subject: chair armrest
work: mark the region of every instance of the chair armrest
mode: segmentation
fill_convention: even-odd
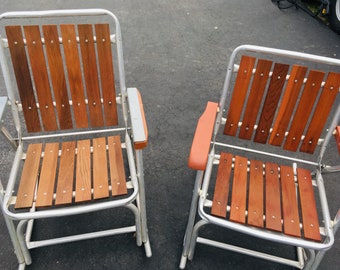
[[[335,129],[335,137],[338,150],[340,156],[340,126],[337,126]]]
[[[205,110],[198,121],[191,148],[188,162],[188,166],[193,169],[198,170],[205,170],[206,164],[208,159],[208,155],[213,131],[218,107],[218,104],[213,102],[208,102]]]
[[[2,96],[1,98],[0,96],[0,121],[2,120],[3,114],[7,104],[8,98],[6,96]]]
[[[142,100],[140,93],[137,88],[128,88],[127,90],[129,110],[131,121],[132,130],[133,134],[133,138],[135,149],[142,149],[146,147],[148,143],[148,132],[145,115]]]

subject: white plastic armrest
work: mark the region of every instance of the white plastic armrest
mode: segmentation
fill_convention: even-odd
[[[0,121],[2,120],[3,114],[7,104],[8,98],[3,96],[4,97],[0,97]]]
[[[131,124],[132,128],[133,138],[135,149],[142,149],[147,146],[148,140],[148,133],[145,115],[142,100],[140,93],[137,88],[129,88],[127,89],[128,99],[129,111],[131,119]]]

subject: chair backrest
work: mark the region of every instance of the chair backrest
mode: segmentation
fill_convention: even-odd
[[[231,85],[235,55],[231,62],[224,87],[232,88],[233,92],[229,93],[227,88],[223,93],[220,104],[224,105],[225,101],[229,97],[224,129],[223,133],[230,136],[237,136],[242,139],[252,140],[256,143],[274,145],[290,151],[299,151],[312,154],[320,141],[320,136],[325,134],[326,123],[333,126],[329,127],[334,130],[339,120],[339,113],[340,61],[320,57],[315,60],[308,54],[284,55],[287,53],[281,50],[265,51],[265,55],[271,54],[275,56],[288,56],[288,62],[279,62],[275,60],[261,58],[253,55],[260,50],[253,46],[246,46],[238,51],[243,53],[237,68],[237,73],[233,87]],[[335,72],[319,71],[300,64],[291,64],[291,58],[301,59],[313,62],[323,62],[327,64],[338,65]],[[335,115],[332,124],[328,120],[330,115]]]
[[[66,22],[49,23],[47,19],[40,25],[31,22],[4,26],[6,37],[3,42],[9,49],[12,64],[2,69],[6,71],[11,65],[16,80],[19,100],[11,100],[18,97],[14,95],[10,96],[10,101],[15,103],[23,111],[27,132],[44,132],[82,128],[96,128],[118,125],[116,92],[112,43],[121,41],[119,24],[115,30],[115,34],[111,34],[109,23],[89,23],[84,19],[85,23],[73,24]],[[124,70],[119,67],[119,79],[124,80]],[[94,15],[102,15],[103,11],[95,10]],[[15,14],[9,13],[8,17],[15,17]],[[122,56],[118,55],[118,60],[122,62]],[[121,43],[117,48],[121,50]],[[73,14],[67,14],[70,18]],[[120,50],[117,54],[123,54]],[[7,72],[9,77],[11,72]],[[111,19],[115,23],[119,23]]]

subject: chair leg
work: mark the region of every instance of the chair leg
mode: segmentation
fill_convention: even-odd
[[[199,196],[199,191],[201,187],[202,182],[204,173],[204,171],[197,171],[195,183],[193,191],[193,193],[188,222],[185,235],[184,237],[183,248],[180,264],[180,269],[184,269],[186,265],[186,261],[187,261],[191,245],[192,238],[197,209],[197,205]]]
[[[152,252],[148,235],[147,221],[146,212],[146,204],[145,193],[144,172],[143,166],[142,151],[137,149],[136,154],[136,158],[137,172],[139,183],[139,195],[137,198],[137,202],[139,210],[140,208],[141,227],[142,241],[144,244],[145,252],[147,257],[151,257],[152,256]]]
[[[0,206],[5,222],[6,226],[8,230],[9,234],[14,250],[19,265],[19,269],[24,269],[25,267],[25,261],[17,236],[15,228],[15,226],[12,220],[8,218],[4,212],[3,207],[4,188],[0,180]]]
[[[25,226],[28,221],[29,220],[24,220],[20,221],[17,227],[17,235],[18,241],[20,245],[23,256],[25,260],[26,265],[30,265],[32,262],[31,256],[28,248],[27,245],[24,233]]]

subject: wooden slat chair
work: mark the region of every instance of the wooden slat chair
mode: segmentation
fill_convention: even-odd
[[[109,11],[98,9],[75,10],[3,13],[0,17],[2,23],[1,46],[1,64],[8,95],[1,98],[1,119],[7,105],[11,106],[17,136],[13,136],[4,123],[1,127],[2,133],[17,150],[5,189],[1,183],[1,205],[20,264],[27,265],[32,262],[28,249],[54,244],[124,233],[136,233],[137,246],[144,244],[147,257],[152,256],[147,231],[142,152],[148,141],[147,129],[140,92],[135,88],[126,88],[120,28],[117,18]],[[134,225],[96,232],[39,241],[31,240],[33,220],[75,215],[125,206],[133,213]],[[112,211],[112,220],[120,220],[118,216]],[[16,232],[13,220],[20,220]],[[118,76],[114,77],[114,66],[118,67]],[[24,238],[24,230],[27,226],[27,232]]]
[[[339,143],[339,136],[340,106],[339,98],[340,80],[340,60],[295,52],[248,45],[237,47],[231,56],[223,91],[219,103],[208,102],[205,110],[198,122],[189,157],[189,167],[197,171],[195,186],[184,243],[180,268],[185,268],[187,260],[193,259],[196,242],[257,257],[299,268],[316,268],[320,262],[325,251],[331,247],[334,241],[334,232],[339,226],[340,210],[333,221],[330,217],[323,180],[324,175],[331,176],[330,172],[340,171],[339,160],[330,146],[335,141],[332,135],[334,133]],[[251,250],[251,247],[229,245],[220,240],[215,240],[199,235],[200,229],[207,224],[212,224],[250,236],[297,247],[297,260],[267,254],[264,250]],[[308,262],[305,261],[306,250],[308,254]],[[313,66],[325,68],[325,72]],[[319,193],[319,199],[314,198]]]

